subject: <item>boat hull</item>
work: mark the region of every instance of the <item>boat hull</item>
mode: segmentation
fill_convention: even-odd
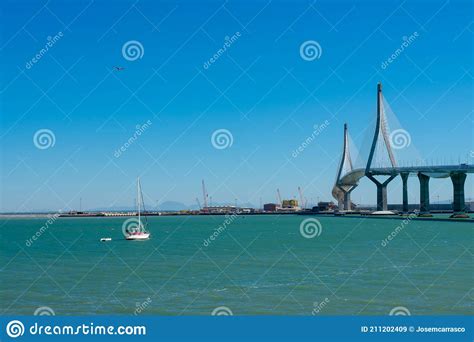
[[[149,233],[140,233],[142,234],[138,234],[130,235],[126,236],[126,240],[145,240],[149,239],[150,235]]]

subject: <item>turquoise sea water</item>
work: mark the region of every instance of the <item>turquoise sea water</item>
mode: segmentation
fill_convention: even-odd
[[[111,314],[209,315],[216,308],[225,306],[236,315],[315,315],[385,315],[398,305],[407,308],[412,315],[473,314],[474,284],[473,244],[474,225],[470,223],[412,221],[405,225],[387,245],[380,244],[403,221],[386,219],[316,217],[322,226],[321,235],[306,239],[300,232],[300,224],[307,216],[237,216],[208,245],[203,243],[225,220],[224,216],[149,217],[150,241],[125,241],[120,227],[127,218],[60,218],[51,225],[28,247],[25,242],[45,225],[46,218],[4,218],[0,220],[0,306],[3,314],[32,314],[39,307],[48,306],[58,315]],[[112,242],[99,242],[100,237],[112,237]]]

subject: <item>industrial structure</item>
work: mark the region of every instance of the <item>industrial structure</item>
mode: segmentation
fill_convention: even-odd
[[[264,212],[274,212],[278,211],[283,212],[294,212],[299,211],[302,209],[299,205],[298,200],[294,199],[282,199],[281,194],[279,189],[278,188],[276,189],[277,195],[277,203],[270,203],[264,204],[263,209]],[[300,187],[298,187],[298,190],[300,194],[300,197],[303,198],[302,192]]]

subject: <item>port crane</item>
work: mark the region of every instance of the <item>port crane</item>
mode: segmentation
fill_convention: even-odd
[[[280,191],[277,187],[277,196],[279,205],[282,206],[282,200],[280,192]]]
[[[305,209],[306,208],[306,204],[307,204],[304,198],[303,193],[301,187],[298,187],[298,190],[300,198],[300,203],[301,201],[300,205],[302,209]]]
[[[206,189],[204,180],[202,180],[202,186],[203,196],[204,204],[204,208],[207,208],[208,207],[208,203],[207,201],[208,195]]]

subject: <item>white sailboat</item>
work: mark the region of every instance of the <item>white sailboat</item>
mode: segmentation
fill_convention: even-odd
[[[144,217],[145,225],[142,224],[141,215],[141,208],[146,209],[144,208],[143,195],[141,189],[140,179],[138,177],[137,182],[137,202],[138,220],[138,224],[137,228],[132,231],[128,232],[126,236],[125,235],[126,240],[146,240],[150,238],[150,234],[147,230],[147,221],[146,216]]]

